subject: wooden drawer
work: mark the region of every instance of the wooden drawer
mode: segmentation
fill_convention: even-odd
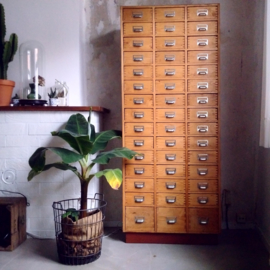
[[[150,179],[140,179],[142,180],[134,179],[129,179],[126,181],[125,182],[125,191],[136,192],[136,193],[141,192],[153,192],[154,186],[154,180],[149,178]]]
[[[122,20],[125,21],[138,22],[145,21],[152,22],[153,18],[153,13],[152,8],[143,8],[139,7],[141,8],[125,8],[123,9]]]
[[[218,110],[216,109],[204,108],[206,109],[188,109],[187,116],[188,121],[192,121],[203,122],[217,121],[218,119]]]
[[[188,211],[188,221],[189,219],[188,226],[188,232],[191,233],[218,233],[219,231],[219,213],[218,209],[212,208],[189,208]]]
[[[168,81],[162,80],[156,80],[155,84],[156,88],[155,90],[156,94],[160,94],[164,93],[169,94],[181,93],[185,92],[185,81],[183,80],[172,80]]]
[[[203,80],[212,79],[216,79],[218,76],[218,69],[217,65],[202,65],[198,66],[188,66],[188,68],[187,75],[189,79],[191,78]]]
[[[188,202],[189,206],[194,207],[217,207],[218,205],[218,195],[216,194],[204,193],[206,194],[189,194],[188,197]]]
[[[218,161],[218,152],[216,151],[188,151],[188,163],[195,163],[199,164],[212,163],[217,163]]]
[[[156,203],[158,207],[178,207],[185,206],[185,194],[173,193],[160,193],[160,192],[156,194]]]
[[[137,23],[134,22],[130,23],[124,23],[123,26],[123,35],[126,36],[151,36],[153,33],[153,24],[151,23],[141,23],[143,22]]]
[[[153,193],[139,193],[135,192],[133,193],[127,192],[125,195],[125,205],[128,206],[153,206],[154,204],[154,197]]]
[[[125,159],[125,164],[153,164],[154,162],[154,155],[153,151],[147,150],[139,150],[138,153],[140,154],[136,155],[135,156],[135,157],[130,160],[129,159]]]
[[[185,149],[185,137],[169,137],[171,138],[165,137],[157,137],[156,140],[156,146],[158,150],[168,150],[168,149],[172,150],[181,149]]]
[[[153,120],[153,109],[125,109],[124,116],[125,121],[142,122],[152,122]]]
[[[218,106],[218,95],[216,94],[211,94],[207,93],[205,94],[201,93],[199,94],[188,94],[187,99],[188,106],[204,107],[211,106],[211,107]]]
[[[177,36],[184,36],[185,34],[185,23],[183,22],[169,22],[171,23],[165,22],[157,22],[159,23],[155,23],[155,35],[158,36],[166,36],[170,37]]]
[[[181,107],[185,106],[185,95],[171,95],[165,94],[167,95],[156,95],[156,99],[155,97],[156,103],[156,107],[168,108],[177,107]]]
[[[209,64],[218,63],[218,52],[216,51],[188,51],[187,59],[187,63],[190,64]]]
[[[124,141],[125,145],[125,147],[132,149],[133,149],[138,152],[141,150],[149,150],[153,149],[153,137],[125,137]]]
[[[214,93],[218,92],[218,80],[210,80],[206,79],[208,80],[188,80],[188,92],[192,92],[209,93]]]
[[[184,21],[185,19],[185,8],[183,7],[163,7],[161,8],[155,8],[155,21],[165,22],[176,21]]]
[[[162,207],[158,207],[157,210],[157,232],[162,233],[185,233],[186,231],[186,217],[185,208],[174,208]]]
[[[152,207],[126,207],[125,210],[125,231],[128,232],[154,232],[154,208]]]
[[[156,109],[156,120],[162,122],[169,122],[184,121],[185,119],[185,110],[183,109]]]
[[[191,150],[217,150],[218,148],[218,138],[216,137],[188,137],[188,149]]]
[[[155,75],[157,79],[170,79],[168,80],[180,79],[184,77],[185,75],[185,70],[184,66],[156,66],[155,71]]]
[[[184,163],[185,161],[185,151],[177,150],[179,151],[168,151],[170,150],[164,151],[159,151],[161,150],[157,151],[156,156],[157,164],[169,164],[180,163]]]
[[[145,81],[141,80],[139,81],[124,81],[124,93],[129,94],[152,94],[153,92],[153,82],[151,81]]]
[[[183,37],[157,37],[156,36],[155,41],[156,50],[184,50],[185,48],[185,38]]]
[[[124,98],[124,106],[127,108],[148,108],[153,106],[153,95],[125,95]]]
[[[201,194],[208,193],[217,193],[218,191],[218,181],[216,180],[189,180],[188,183],[188,192],[193,193],[203,193]]]
[[[153,53],[151,52],[143,52],[139,53],[133,52],[124,52],[123,55],[123,61],[124,65],[151,65],[153,62]]]
[[[156,65],[184,65],[185,63],[185,52],[183,51],[171,51],[169,52],[156,52],[155,55],[155,59]]]
[[[150,178],[154,176],[154,166],[152,165],[146,165],[142,164],[140,165],[126,165],[125,170],[126,168],[126,177],[130,177],[132,178],[136,177],[137,179],[142,178]]]
[[[130,79],[134,80],[135,79],[141,80],[148,79],[152,79],[153,75],[153,67],[151,66],[125,66],[124,69],[124,78],[125,80]]]
[[[156,175],[159,179],[160,178],[166,177],[167,179],[172,178],[186,177],[185,176],[185,165],[183,164],[165,165],[161,165],[159,164],[156,168]]]
[[[216,6],[210,6],[206,5],[208,6],[189,7],[187,9],[187,17],[188,21],[202,21],[213,20],[217,20],[218,18],[218,7]]]
[[[143,37],[135,38],[132,37],[128,38],[124,38],[123,41],[123,50],[126,51],[137,51],[135,52],[144,51],[151,51],[153,48],[153,41],[152,37]]]
[[[189,165],[188,168],[188,175],[189,179],[214,179],[218,178],[218,166],[214,165]]]
[[[218,124],[216,123],[207,123],[203,124],[199,123],[188,123],[188,135],[198,135],[203,136],[203,135],[207,136],[214,135],[212,136],[218,135]]]
[[[143,123],[139,124],[133,123],[125,123],[124,126],[125,127],[124,130],[125,135],[130,136],[153,136],[153,123]]]
[[[217,36],[189,36],[187,39],[188,45],[187,43],[188,49],[189,50],[217,50],[218,48],[218,40]]]
[[[187,25],[187,34],[190,35],[217,35],[218,33],[218,25],[217,21],[204,21],[202,22],[188,22]]]
[[[169,193],[167,192],[181,193],[185,193],[185,180],[177,180],[179,179],[174,180],[162,179],[157,179],[156,187],[156,191],[159,192],[164,192]]]
[[[156,126],[156,134],[159,136],[184,136],[185,134],[185,123],[157,123]]]

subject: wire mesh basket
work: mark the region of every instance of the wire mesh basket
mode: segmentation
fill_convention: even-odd
[[[55,231],[59,261],[64,264],[71,265],[80,265],[92,262],[98,259],[101,254],[103,231],[103,221],[105,218],[105,208],[107,204],[104,200],[103,194],[96,193],[94,198],[87,198],[87,209],[83,210],[80,210],[80,206],[81,202],[80,199],[71,199],[54,202],[52,206],[53,207],[55,226]],[[82,216],[84,218],[77,218]]]

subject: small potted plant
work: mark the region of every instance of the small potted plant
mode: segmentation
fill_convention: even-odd
[[[57,106],[58,104],[58,99],[57,90],[55,87],[54,91],[51,87],[50,89],[50,93],[48,93],[49,99],[49,105],[52,106]]]
[[[95,177],[105,176],[110,186],[114,189],[118,189],[122,182],[122,172],[119,168],[102,170],[98,172],[91,171],[96,164],[108,164],[112,158],[133,158],[137,153],[125,147],[113,149],[109,151],[103,151],[106,147],[109,141],[117,138],[121,138],[122,132],[115,130],[109,130],[96,133],[95,128],[91,123],[91,110],[87,121],[82,114],[75,114],[70,117],[64,129],[52,132],[52,136],[56,136],[61,138],[66,141],[73,150],[57,147],[41,147],[37,149],[29,159],[29,164],[32,169],[29,173],[28,180],[32,180],[35,176],[54,167],[61,170],[69,170],[74,173],[80,182],[81,190],[81,196],[79,199],[67,200],[53,203],[58,254],[60,262],[64,264],[76,265],[89,263],[99,258],[101,251],[101,247],[103,231],[103,222],[104,216],[103,209],[106,204],[103,199],[89,198],[87,197],[89,183]],[[61,161],[48,164],[46,162],[46,151],[51,151],[60,157]],[[73,163],[78,162],[80,166],[79,170]]]

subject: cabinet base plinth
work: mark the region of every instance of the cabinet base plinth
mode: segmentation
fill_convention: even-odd
[[[128,243],[143,243],[164,244],[183,244],[204,245],[217,245],[218,243],[218,235],[216,234],[181,234],[149,233],[125,233],[125,242]]]

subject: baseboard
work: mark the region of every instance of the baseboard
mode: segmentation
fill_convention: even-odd
[[[120,221],[104,221],[104,227],[122,227],[122,222]]]

